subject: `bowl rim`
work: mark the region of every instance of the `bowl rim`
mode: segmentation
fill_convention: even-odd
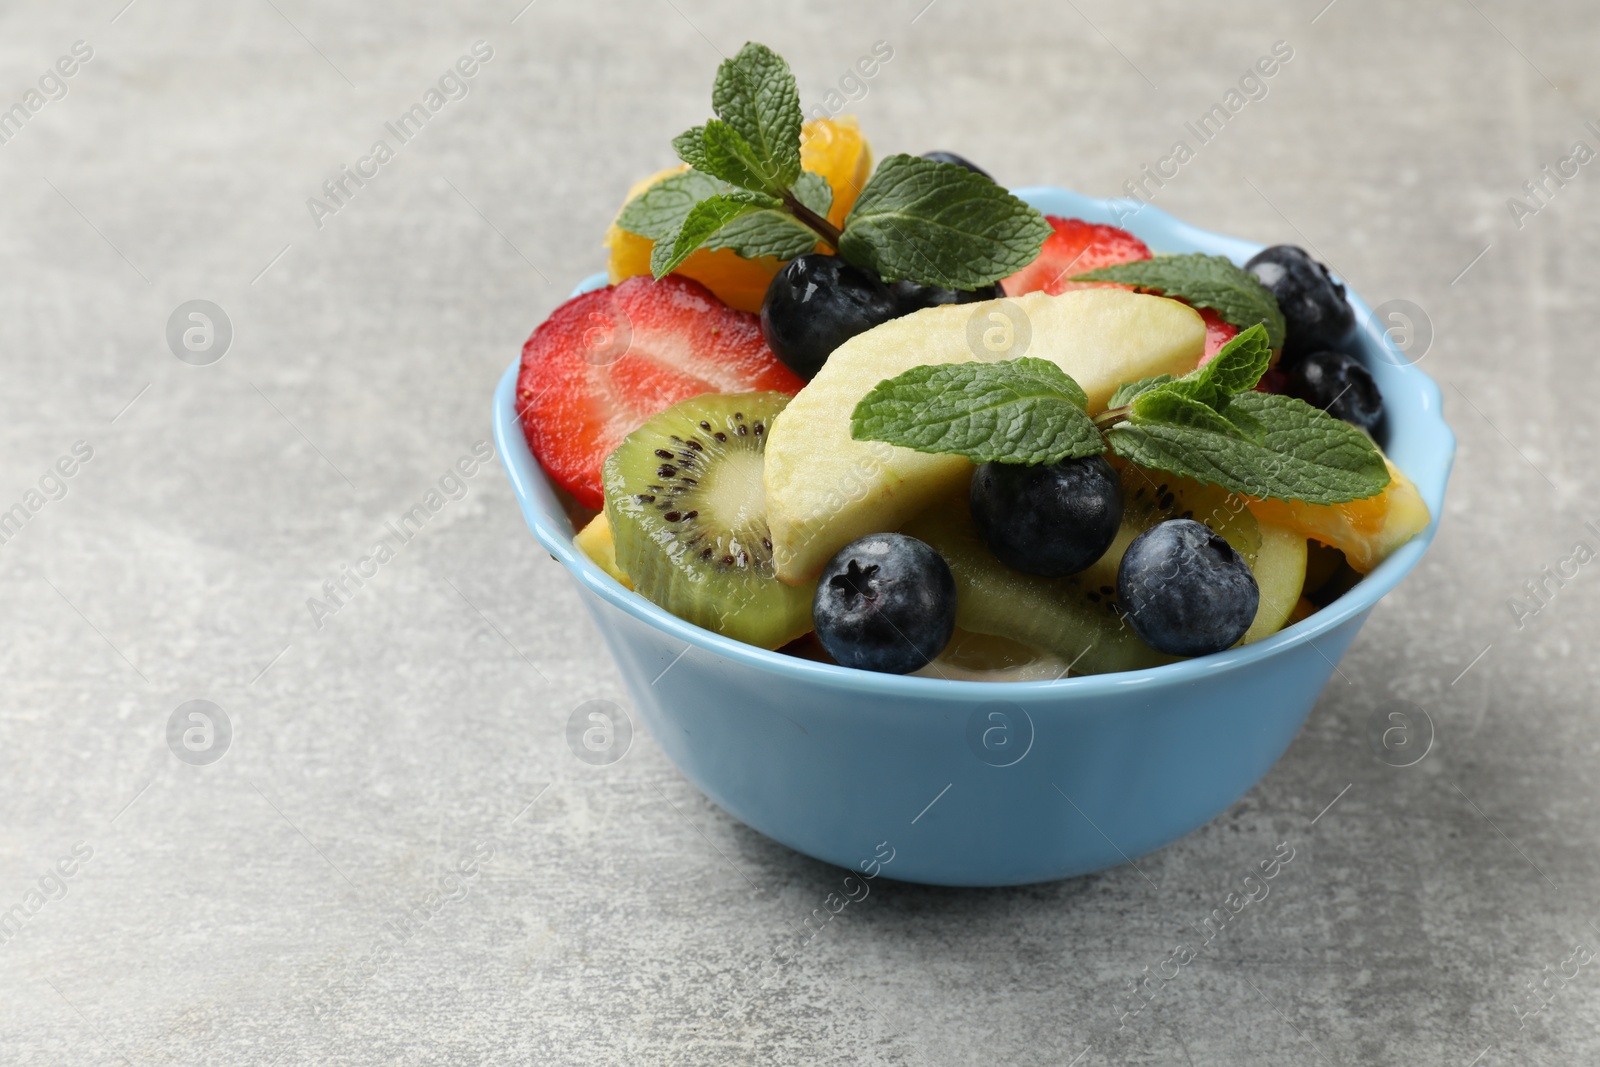
[[[1371,609],[1416,565],[1434,538],[1443,512],[1443,500],[1455,452],[1455,438],[1443,416],[1439,385],[1400,353],[1363,299],[1347,286],[1347,297],[1356,312],[1358,332],[1389,357],[1383,376],[1405,382],[1414,392],[1416,403],[1408,405],[1407,430],[1421,434],[1432,447],[1422,463],[1405,467],[1430,511],[1430,524],[1332,603],[1261,641],[1209,655],[1139,670],[1022,682],[932,678],[871,672],[802,658],[747,644],[689,623],[615,581],[574,544],[575,531],[562,530],[540,504],[538,487],[554,492],[527,446],[514,405],[521,353],[502,375],[494,394],[493,435],[516,498],[536,539],[590,592],[617,609],[690,647],[794,680],[879,696],[960,698],[976,700],[1093,697],[1133,688],[1187,684],[1209,675],[1245,669],[1290,648],[1310,643]],[[1157,252],[1203,250],[1241,261],[1266,246],[1200,229],[1147,203],[1123,198],[1094,198],[1053,187],[1026,187],[1013,192],[1048,213],[1103,217],[1131,229]],[[608,284],[603,272],[584,279],[573,295]],[[1126,226],[1130,216],[1141,225]],[[1391,408],[1391,435],[1396,429]]]

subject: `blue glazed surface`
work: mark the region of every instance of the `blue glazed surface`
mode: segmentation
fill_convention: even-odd
[[[1416,483],[1434,522],[1331,606],[1263,641],[1214,655],[1142,671],[1029,683],[977,683],[872,674],[791,657],[735,642],[685,622],[616,583],[573,546],[571,525],[525,443],[514,407],[517,361],[505,372],[494,397],[494,432],[502,460],[534,537],[571,572],[651,734],[685,775],[711,799],[747,825],[808,855],[849,868],[894,849],[884,875],[917,882],[969,886],[1024,884],[1097,871],[1161,847],[1217,816],[1259,780],[1287,748],[1370,610],[1420,559],[1436,531],[1455,448],[1436,384],[1395,349],[1358,295],[1348,294],[1360,324],[1350,346],[1372,371],[1386,400],[1389,456]],[[1242,262],[1262,246],[1196,229],[1152,207],[1044,188],[1017,190],[1042,212],[1120,225],[1160,252],[1205,251]],[[605,284],[599,274],[579,285],[578,292]]]

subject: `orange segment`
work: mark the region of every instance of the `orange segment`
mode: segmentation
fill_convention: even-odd
[[[827,180],[834,194],[828,217],[835,226],[841,226],[870,175],[873,164],[872,150],[853,116],[842,116],[832,119],[818,119],[805,123],[802,130],[801,156],[803,169],[819,174]]]
[[[823,176],[835,193],[828,217],[835,225],[841,225],[872,169],[871,149],[853,117],[811,120],[803,125],[801,150],[802,166]],[[674,272],[701,282],[729,306],[746,311],[759,312],[768,284],[784,263],[769,256],[747,261],[726,248],[714,251],[702,249],[690,255]],[[651,240],[619,229],[613,221],[603,241],[609,250],[608,273],[613,285],[633,275],[650,273]],[[626,199],[631,200],[662,179],[688,168],[680,163],[633,185]]]
[[[1248,500],[1249,510],[1262,522],[1280,524],[1343,552],[1351,566],[1359,573],[1366,574],[1396,549],[1427,527],[1431,516],[1414,484],[1386,456],[1391,482],[1383,492],[1371,497],[1334,505],[1319,505],[1273,499]]]

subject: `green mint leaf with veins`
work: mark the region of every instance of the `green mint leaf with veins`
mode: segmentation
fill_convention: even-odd
[[[1163,470],[1249,496],[1332,504],[1373,496],[1388,485],[1390,477],[1381,453],[1363,431],[1297,399],[1275,394],[1244,392],[1231,396],[1226,410],[1232,419],[1213,412],[1217,423],[1198,417],[1187,423],[1182,418],[1194,415],[1194,408],[1179,406],[1152,390],[1135,399],[1127,421],[1113,426],[1106,435],[1113,452],[1138,466]]]
[[[1088,400],[1080,386],[1053,362],[1025,356],[1015,360],[992,363],[976,362],[919,366],[880,383],[858,403],[852,415],[852,438],[859,440],[878,440],[924,452],[962,455],[976,462],[1035,464],[1102,454],[1106,444],[1084,408]]]
[[[750,185],[727,178],[747,188],[773,192],[793,184],[801,172],[800,149],[802,115],[796,81],[787,63],[767,46],[747,42],[736,56],[721,63],[715,76],[712,98],[714,112],[750,147],[758,174],[764,175],[766,184]]]
[[[711,249],[729,248],[742,258],[753,259],[765,256],[786,260],[814,251],[818,241],[818,234],[785,211],[773,209],[756,209],[739,216],[722,226],[704,242],[704,247]]]
[[[704,247],[715,250],[727,247],[743,258],[752,259],[765,256],[786,260],[814,251],[819,235],[774,201],[771,205],[742,215],[725,225],[706,240]],[[796,199],[819,215],[825,216],[832,203],[833,191],[824,177],[812,172],[803,172],[794,183],[792,192]]]
[[[697,126],[691,128],[673,139],[672,146],[675,152],[682,161],[693,167],[704,169],[702,165],[705,158],[704,144],[705,134],[705,126]]]
[[[701,171],[689,170],[663,179],[627,203],[617,218],[617,225],[623,230],[655,241],[670,240],[675,238],[690,210],[703,199],[731,191],[727,184]]]
[[[1227,322],[1242,329],[1258,324],[1265,324],[1269,348],[1280,348],[1284,342],[1285,320],[1275,298],[1258,279],[1224,257],[1195,253],[1163,256],[1105,267],[1075,276],[1073,280],[1115,282],[1181,299],[1194,306],[1211,309]]]
[[[1214,408],[1204,402],[1168,388],[1155,388],[1142,393],[1131,402],[1128,419],[1137,424],[1156,422],[1192,428],[1214,433],[1239,435],[1238,428]]]
[[[682,263],[677,242],[685,231],[693,238],[704,233],[701,243],[683,253],[685,257],[699,247],[731,249],[743,258],[771,257],[786,260],[814,250],[818,235],[783,209],[777,198],[738,190],[702,171],[692,170],[666,177],[629,202],[618,217],[618,227],[656,242],[652,252],[652,273],[659,277]],[[793,185],[796,198],[821,215],[831,207],[832,191],[824,177],[807,171]],[[684,226],[692,210],[706,200],[721,196],[749,206],[740,212],[727,203],[703,211],[691,229]],[[716,229],[706,234],[706,227],[719,218],[726,220]]]
[[[1125,407],[1137,396],[1145,392],[1176,381],[1171,375],[1161,374],[1118,385],[1108,402],[1108,409]]]
[[[756,150],[734,127],[720,120],[710,120],[704,125],[700,160],[693,166],[742,189],[771,194],[780,194],[786,186],[778,180],[772,163],[763,159]]]
[[[1269,365],[1271,356],[1264,327],[1257,325],[1242,332],[1229,342],[1207,363],[1177,380],[1166,374],[1121,384],[1111,397],[1108,408],[1118,408],[1137,403],[1140,398],[1153,394],[1177,395],[1199,403],[1219,412],[1226,410],[1233,395],[1253,388]]]
[[[1253,389],[1270,365],[1272,347],[1267,329],[1261,323],[1247,328],[1230,341],[1208,362],[1184,378],[1194,381],[1197,387],[1229,395]]]
[[[793,184],[791,190],[796,199],[806,207],[821,216],[826,216],[833,203],[834,191],[826,178],[814,172],[807,171],[800,174]]]
[[[736,192],[709,197],[696,203],[688,212],[678,233],[672,239],[657,239],[651,251],[651,270],[657,280],[670,272],[726,225],[754,211],[775,205],[777,201],[763,203],[750,194]]]
[[[1040,213],[990,180],[958,166],[901,154],[887,157],[878,166],[846,218],[838,252],[851,263],[876,270],[886,283],[902,279],[956,289],[972,289],[998,281],[1034,261],[1051,230]]]

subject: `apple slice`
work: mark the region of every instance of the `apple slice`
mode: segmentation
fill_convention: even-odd
[[[604,571],[626,588],[633,589],[631,578],[621,569],[616,556],[614,538],[607,515],[602,510],[574,538],[574,544]]]
[[[1120,289],[1098,288],[932,308],[885,323],[842,344],[775,422],[765,452],[764,481],[777,577],[794,585],[813,579],[839,548],[869,533],[895,530],[929,504],[958,487],[973,465],[963,457],[922,453],[885,443],[851,439],[851,417],[858,400],[882,381],[919,365],[1011,359],[1026,355],[1051,360],[1075,379],[1087,393],[1090,413],[1101,411],[1118,384],[1158,374],[1182,375],[1195,367],[1205,348],[1205,324],[1197,311],[1177,301]]]

